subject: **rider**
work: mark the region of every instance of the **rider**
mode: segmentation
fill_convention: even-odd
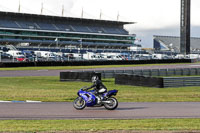
[[[102,96],[103,93],[107,92],[107,88],[106,87],[101,81],[100,79],[99,81],[99,77],[95,75],[95,76],[92,77],[92,81],[93,85],[88,88],[87,89],[87,90],[93,88],[94,88],[96,94],[94,94],[98,97],[96,98],[99,98],[103,99]],[[98,99],[98,103],[100,100],[101,99]]]

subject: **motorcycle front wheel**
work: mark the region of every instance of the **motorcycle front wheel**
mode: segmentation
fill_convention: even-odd
[[[81,110],[85,108],[86,107],[86,103],[84,99],[82,97],[78,97],[74,100],[73,104],[74,108],[78,110]]]
[[[116,98],[112,97],[109,98],[105,101],[109,101],[109,103],[105,103],[104,106],[105,108],[109,110],[113,110],[117,108],[118,106],[118,102]]]

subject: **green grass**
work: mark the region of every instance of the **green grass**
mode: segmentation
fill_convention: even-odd
[[[88,66],[53,66],[45,67],[47,66],[43,67],[21,67],[5,68],[0,68],[0,71],[9,70],[47,70],[45,69],[50,70],[59,70],[74,69],[88,69],[103,68],[110,68],[125,67],[130,67],[145,66],[153,66],[164,65],[168,65],[170,64],[144,64],[140,65],[136,64],[137,65],[132,64],[134,65],[104,65]],[[194,64],[192,63],[174,63],[170,65],[184,64]]]
[[[129,131],[133,130],[138,131],[185,131],[200,130],[200,119],[146,119],[142,120],[138,119],[139,120],[1,120],[0,123],[0,132],[56,132],[63,131],[61,132],[70,131],[104,131],[113,130],[120,131],[124,130]]]
[[[85,86],[89,86],[92,84],[88,82],[60,82],[58,77],[0,77],[0,100],[38,100],[47,102],[54,101],[66,101],[70,102],[74,100],[77,96],[77,92],[81,87]],[[178,102],[187,102],[191,101],[196,102],[200,102],[200,87],[191,87],[169,88],[161,88],[139,87],[135,86],[115,85],[114,83],[114,79],[103,79],[103,83],[106,85],[109,90],[114,89],[118,89],[119,91],[117,97],[120,102]]]
[[[0,132],[53,132],[80,131],[111,131],[132,131],[130,130],[139,131],[185,131],[200,130],[200,119],[140,119],[136,120],[0,120]],[[0,100],[29,100],[52,101],[73,101],[77,97],[76,93],[80,87],[85,86],[91,85],[91,83],[85,82],[60,82],[58,77],[0,77]],[[184,101],[200,101],[200,91],[199,87],[170,88],[154,88],[144,87],[128,86],[114,85],[114,79],[104,79],[103,82],[109,89],[118,89],[119,91],[117,97],[120,102],[161,102]]]

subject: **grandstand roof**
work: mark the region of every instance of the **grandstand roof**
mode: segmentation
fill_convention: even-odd
[[[135,38],[135,34],[130,34],[123,26],[126,24],[134,24],[134,22],[111,21],[107,20],[100,20],[80,18],[67,17],[57,16],[42,15],[22,13],[6,12],[0,12],[0,43],[18,43],[22,42],[23,43],[46,44],[52,45],[56,44],[69,45],[73,44],[74,45],[80,45],[80,40],[81,40],[82,45],[93,46],[108,46],[125,47],[132,46]],[[58,40],[60,41],[55,41],[55,39]]]
[[[177,51],[180,51],[180,37],[174,36],[162,36],[154,35],[154,49],[156,44],[155,40],[156,41],[162,46],[159,47],[166,48],[166,50],[169,49],[173,48],[174,49]],[[199,49],[200,49],[200,38],[195,37],[191,37],[191,48],[192,50]]]
[[[105,24],[103,23],[108,24],[122,25],[129,24],[135,24],[135,22],[131,22],[119,21],[103,20],[97,19],[93,19],[79,18],[71,17],[55,16],[46,15],[36,14],[21,13],[13,12],[6,12],[0,11],[0,16],[3,17],[10,17],[8,18],[17,17],[29,19],[41,19],[45,20],[46,19],[56,20],[60,20],[64,21],[62,20],[77,22],[86,23],[86,24],[94,22],[94,23]],[[30,18],[27,18],[28,17]]]

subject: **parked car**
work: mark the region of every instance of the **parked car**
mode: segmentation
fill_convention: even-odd
[[[14,57],[9,54],[3,52],[2,54],[1,52],[1,59],[12,59]]]
[[[24,56],[20,56],[15,58],[17,62],[18,61],[21,62],[26,61],[26,58]]]

